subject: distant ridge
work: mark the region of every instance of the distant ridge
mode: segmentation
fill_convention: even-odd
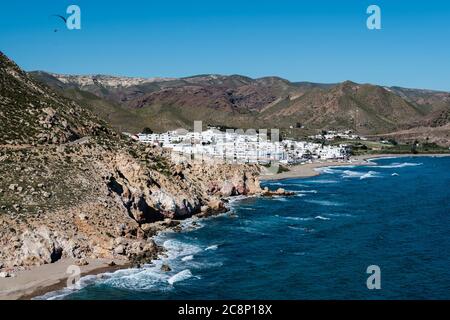
[[[275,127],[290,131],[292,135],[301,136],[322,130],[337,129],[350,129],[364,135],[376,135],[423,127],[439,127],[447,125],[450,106],[450,92],[361,84],[350,81],[333,84],[326,84],[307,82],[292,82],[276,76],[270,76],[255,79],[240,75],[205,74],[175,79],[171,78],[137,78],[104,76],[82,76],[60,75],[42,72],[30,72],[32,76],[67,96],[87,105],[95,112],[114,126],[136,133],[147,126],[158,132],[181,127],[191,128],[194,120],[202,120],[207,124],[244,128],[266,128]],[[450,140],[447,136],[440,133],[435,141],[446,145]],[[434,141],[433,133],[428,138]],[[415,139],[413,135],[407,139]],[[304,129],[296,130],[300,126]]]

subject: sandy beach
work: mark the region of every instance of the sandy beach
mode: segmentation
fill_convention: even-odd
[[[261,172],[260,181],[268,180],[279,180],[291,178],[304,178],[316,176],[320,174],[319,172],[315,170],[317,168],[333,166],[342,166],[365,165],[370,165],[370,159],[389,158],[414,157],[422,157],[426,156],[437,157],[450,156],[450,154],[378,154],[374,155],[367,155],[353,156],[350,160],[344,161],[345,160],[338,161],[334,160],[326,161],[318,161],[311,163],[301,164],[288,167],[290,171],[284,172],[277,174],[271,174],[266,168],[262,167],[266,171]]]
[[[61,289],[67,286],[67,280],[72,274],[67,270],[70,266],[75,265],[75,259],[67,258],[51,264],[47,264],[35,267],[29,270],[19,272],[15,274],[15,277],[4,278],[0,278],[0,300],[6,300],[29,299],[45,294],[45,293]],[[81,276],[100,274],[116,270],[127,266],[128,261],[124,260],[114,260],[115,266],[108,266],[112,259],[88,259],[89,264],[85,266],[81,266]]]

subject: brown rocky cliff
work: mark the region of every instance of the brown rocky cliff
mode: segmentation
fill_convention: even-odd
[[[224,210],[224,197],[260,193],[257,166],[227,164],[212,164],[174,161],[159,148],[145,148],[130,141],[131,146],[109,150],[92,143],[84,145],[50,149],[8,151],[0,162],[0,167],[13,173],[26,158],[28,167],[20,173],[2,176],[2,185],[6,186],[1,195],[5,200],[0,218],[0,263],[5,267],[25,267],[53,262],[64,257],[87,258],[104,258],[127,257],[131,259],[153,249],[147,258],[154,258],[157,252],[156,247],[151,238],[157,231],[176,225],[170,221],[186,218],[210,210]],[[45,175],[31,169],[38,169],[43,157],[47,158]],[[57,170],[63,166],[63,159],[70,157],[70,164],[64,171]],[[47,191],[31,192],[31,185],[39,185]],[[14,181],[18,188],[8,188]],[[43,196],[44,192],[50,196]]]
[[[48,88],[35,82],[15,64],[0,52],[0,152],[0,268],[21,268],[53,262],[65,257],[86,258],[104,258],[127,257],[131,260],[141,262],[154,258],[159,250],[150,237],[160,230],[178,225],[175,219],[183,219],[193,215],[223,209],[223,197],[259,192],[258,167],[226,164],[200,163],[176,160],[161,148],[145,146],[118,134],[77,103],[63,98]]]

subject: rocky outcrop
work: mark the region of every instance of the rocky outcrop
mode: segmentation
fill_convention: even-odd
[[[270,190],[267,187],[263,189],[261,193],[261,196],[269,197],[274,196],[290,196],[295,195],[295,193],[290,191],[287,191],[283,188],[278,188],[278,189],[274,191]]]
[[[135,265],[141,265],[155,258],[160,250],[150,238],[166,228],[178,229],[179,220],[196,214],[204,216],[226,211],[225,197],[261,193],[256,166],[178,161],[174,161],[160,148],[149,149],[137,144],[111,150],[95,145],[69,146],[71,147],[8,154],[8,162],[0,161],[0,167],[6,172],[14,172],[14,175],[5,175],[1,177],[9,188],[1,191],[5,199],[14,199],[11,204],[3,207],[0,219],[0,260],[4,268],[24,268],[36,265],[51,263],[67,257],[79,259],[94,258],[127,258]],[[15,170],[26,157],[29,168],[39,168],[43,156],[47,157],[46,175],[33,174],[36,170],[23,170],[20,175]],[[56,169],[62,159],[66,159],[70,154],[71,164],[62,171]],[[155,169],[156,165],[165,167]]]

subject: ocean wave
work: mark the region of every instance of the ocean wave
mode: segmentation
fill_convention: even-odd
[[[343,166],[336,166],[322,167],[316,168],[313,170],[319,173],[331,174],[340,173],[344,170],[341,169],[351,169],[357,167],[354,165],[347,165]]]
[[[193,261],[195,255],[205,250],[200,246],[192,243],[188,243],[173,239],[168,239],[168,233],[161,233],[153,239],[160,245],[161,245],[167,250],[150,264],[145,265],[141,268],[135,268],[121,269],[114,272],[97,275],[89,275],[81,278],[77,286],[73,288],[65,288],[34,298],[40,300],[60,300],[90,285],[98,286],[97,285],[126,290],[149,292],[152,291],[169,291],[174,289],[172,285],[177,282],[185,280],[192,277],[200,278],[192,274],[191,269],[200,269],[214,267],[220,267],[223,263],[219,261],[197,262]],[[195,219],[191,219],[183,222],[183,227],[198,226],[199,222]],[[172,268],[172,272],[165,272],[161,270],[162,264],[167,264]],[[217,245],[213,245],[206,248],[206,250],[213,250],[217,249]],[[185,268],[189,265],[189,269]]]
[[[255,211],[256,211],[256,208],[250,207],[241,207],[243,206],[239,207],[240,210]]]
[[[332,220],[330,218],[324,217],[319,215],[315,217],[315,219],[322,220]]]
[[[162,261],[158,261],[152,266],[139,269],[128,269],[117,271],[113,276],[106,280],[99,283],[101,284],[116,288],[137,291],[142,291],[161,290],[165,288],[169,275],[161,270]]]
[[[374,167],[379,168],[388,168],[386,169],[394,168],[398,168],[409,167],[420,166],[424,164],[422,163],[412,163],[406,162],[400,163],[396,162],[388,165],[378,165]]]
[[[314,229],[302,227],[290,226],[287,227],[293,230],[298,230],[306,232],[313,232],[314,230]]]
[[[204,223],[200,221],[197,217],[193,217],[182,221],[180,225],[183,230],[197,230],[202,228],[206,225]]]
[[[288,182],[290,183],[284,182],[269,182],[265,184],[268,184],[266,185],[273,186],[283,186],[281,187],[289,186],[296,187],[301,186],[305,186],[300,183],[296,183]]]
[[[339,171],[337,170],[336,170],[331,167],[321,167],[319,168],[314,168],[314,172],[315,171],[322,174],[333,174]]]
[[[306,202],[320,205],[327,206],[341,206],[344,204],[340,203],[327,200],[303,200]]]
[[[163,241],[163,247],[167,250],[166,253],[168,257],[168,259],[175,259],[181,256],[194,255],[202,251],[201,247],[195,245],[182,242],[177,240],[171,239]]]
[[[283,183],[279,182],[269,182],[266,184],[271,185],[280,186],[285,185]]]
[[[212,246],[207,246],[209,247],[205,248],[205,251],[212,250],[217,250],[218,249],[218,245],[210,245]]]
[[[338,181],[334,180],[320,179],[322,180],[313,180],[305,181],[309,183],[324,184],[331,184],[338,183]]]
[[[282,218],[290,220],[301,221],[309,221],[313,219],[314,218],[308,217],[296,217],[289,216],[285,217],[282,217]]]
[[[183,261],[190,261],[194,259],[194,255],[187,255],[189,256],[185,256],[180,259]]]
[[[315,194],[319,192],[316,190],[300,190],[298,191],[293,191],[296,193],[313,193]]]
[[[380,177],[380,175],[379,173],[374,171],[362,172],[348,170],[344,170],[342,176],[340,177],[345,178],[358,178],[362,180],[365,179],[371,178]]]
[[[184,269],[186,270],[181,271],[178,273],[169,278],[167,281],[170,285],[173,285],[174,283],[186,280],[192,277],[193,276],[191,271],[188,269]]]
[[[345,213],[328,213],[324,215],[327,215],[325,216],[336,217],[353,217],[353,215]]]
[[[274,196],[273,198],[272,196],[272,199],[277,201],[286,202],[287,200],[286,198],[282,196],[283,197],[278,196]]]
[[[82,289],[91,284],[96,282],[99,279],[111,274],[112,273],[108,273],[101,275],[91,275],[85,276],[79,279],[79,281],[76,286],[72,287],[66,287],[62,289],[46,293],[40,296],[32,298],[32,300],[62,300],[67,296],[77,291]]]

